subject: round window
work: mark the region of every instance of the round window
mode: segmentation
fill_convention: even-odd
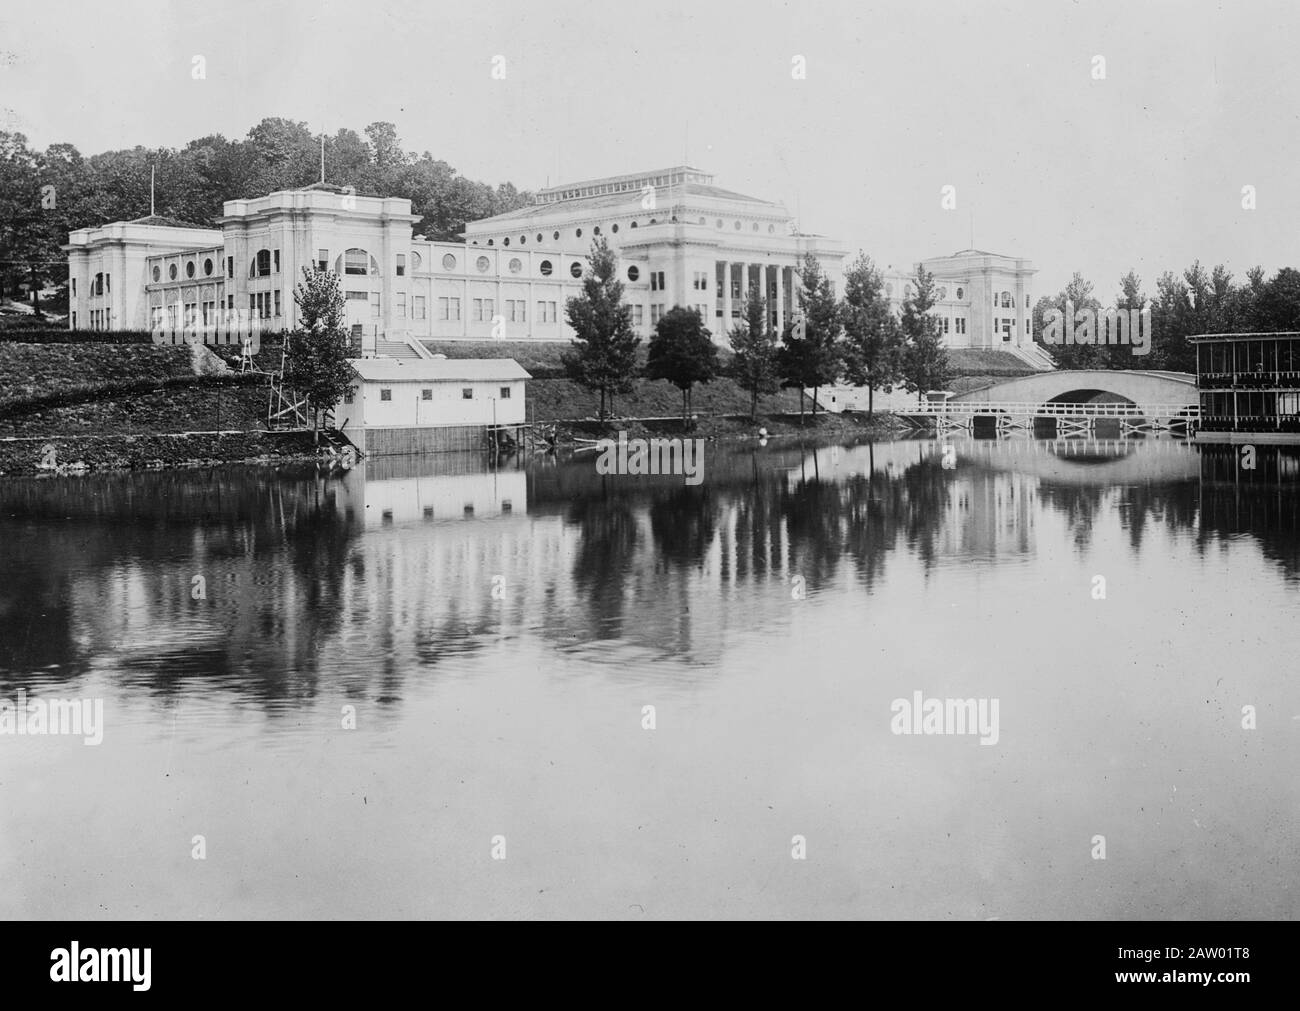
[[[543,260],[540,265],[539,269],[542,276],[550,276],[552,272],[553,268],[551,261],[547,260]]]
[[[161,277],[161,271],[158,266],[154,266],[152,272],[153,282],[159,282]]]
[[[595,226],[593,229],[593,235],[600,236],[601,232],[600,226]]]
[[[553,240],[554,240],[558,241],[560,237],[560,233],[558,230],[553,233]]]
[[[449,271],[455,269],[457,265],[457,261],[455,255],[449,253],[444,255],[442,262],[444,269]]]
[[[204,276],[210,276],[213,271],[213,261],[209,258],[204,260]]]
[[[494,245],[494,239],[488,239],[486,244],[490,247]]]
[[[512,258],[509,262],[509,269],[511,273],[519,273],[522,268],[522,264],[520,258]]]
[[[634,265],[628,267],[627,272],[628,281],[635,282],[639,279],[639,269]]]
[[[186,274],[187,278],[193,278],[195,274],[195,265],[192,261],[186,263]]]
[[[716,219],[716,227],[720,229],[724,224],[722,219]]]
[[[526,236],[522,234],[519,238],[520,245],[525,244],[526,244]]]
[[[768,229],[769,234],[775,234],[775,224],[769,224]]]
[[[938,300],[945,300],[947,297],[947,291],[946,287],[940,287],[937,292]]]
[[[503,237],[503,246],[509,247],[510,241],[509,237]]]
[[[490,266],[490,260],[485,256],[480,256],[476,262],[476,266],[479,272],[486,272]]]
[[[176,280],[178,272],[176,264],[169,265],[168,275],[170,280]]]
[[[540,243],[544,241],[544,237],[542,233],[538,233],[536,237],[536,242]]]
[[[759,225],[756,221],[752,226],[752,231],[757,232],[759,231]]]
[[[630,228],[634,229],[638,227],[638,223],[635,220],[630,223]]]
[[[583,233],[581,228],[575,229],[575,237],[581,238]]]
[[[958,300],[964,299],[964,290],[961,286],[956,289],[956,296]]]
[[[612,232],[616,234],[619,230],[619,225],[616,223],[612,225]]]
[[[734,226],[735,230],[741,230],[743,224],[739,221],[735,221]]]
[[[576,279],[581,277],[583,268],[581,263],[575,260],[571,265],[570,270],[571,276]]]
[[[701,225],[705,225],[706,223],[706,218],[702,216],[699,219],[699,224]]]

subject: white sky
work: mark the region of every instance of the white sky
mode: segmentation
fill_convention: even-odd
[[[237,139],[264,116],[285,116],[330,131],[390,119],[407,149],[428,150],[470,177],[535,189],[549,182],[662,167],[688,158],[727,188],[784,201],[805,229],[829,234],[889,265],[968,247],[973,210],[975,246],[1036,261],[1038,294],[1055,291],[1078,268],[1109,298],[1129,266],[1137,268],[1150,294],[1158,271],[1222,260],[1240,277],[1249,265],[1300,265],[1295,236],[1300,200],[1289,174],[1299,162],[1300,7],[1284,2],[888,2],[771,3],[762,0],[466,2],[379,0],[64,3],[0,0],[0,128],[22,130],[37,147],[68,140],[86,154],[139,144],[176,146],[213,131]],[[942,186],[957,187],[957,211],[940,209]],[[1257,187],[1257,211],[1241,209],[1241,187]],[[191,79],[193,55],[206,56],[207,80]],[[807,80],[791,79],[795,54],[807,59]],[[1095,54],[1106,57],[1106,80],[1091,79]],[[491,60],[506,57],[506,80],[491,79]]]

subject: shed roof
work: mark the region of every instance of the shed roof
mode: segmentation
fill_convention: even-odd
[[[492,381],[530,380],[531,375],[513,358],[485,359],[391,359],[369,358],[352,360],[349,364],[362,380],[388,382]]]

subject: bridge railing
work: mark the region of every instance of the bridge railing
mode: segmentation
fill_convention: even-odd
[[[1064,403],[949,401],[924,404],[894,413],[921,416],[948,417],[966,417],[972,415],[1031,415],[1035,417],[1104,417],[1127,418],[1154,417],[1176,417],[1199,418],[1201,408],[1196,404]]]

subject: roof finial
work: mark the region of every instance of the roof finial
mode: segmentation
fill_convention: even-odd
[[[156,166],[151,166],[150,215],[152,218],[155,214],[155,180]]]
[[[321,184],[325,184],[325,135],[322,131],[320,143],[320,180]]]

